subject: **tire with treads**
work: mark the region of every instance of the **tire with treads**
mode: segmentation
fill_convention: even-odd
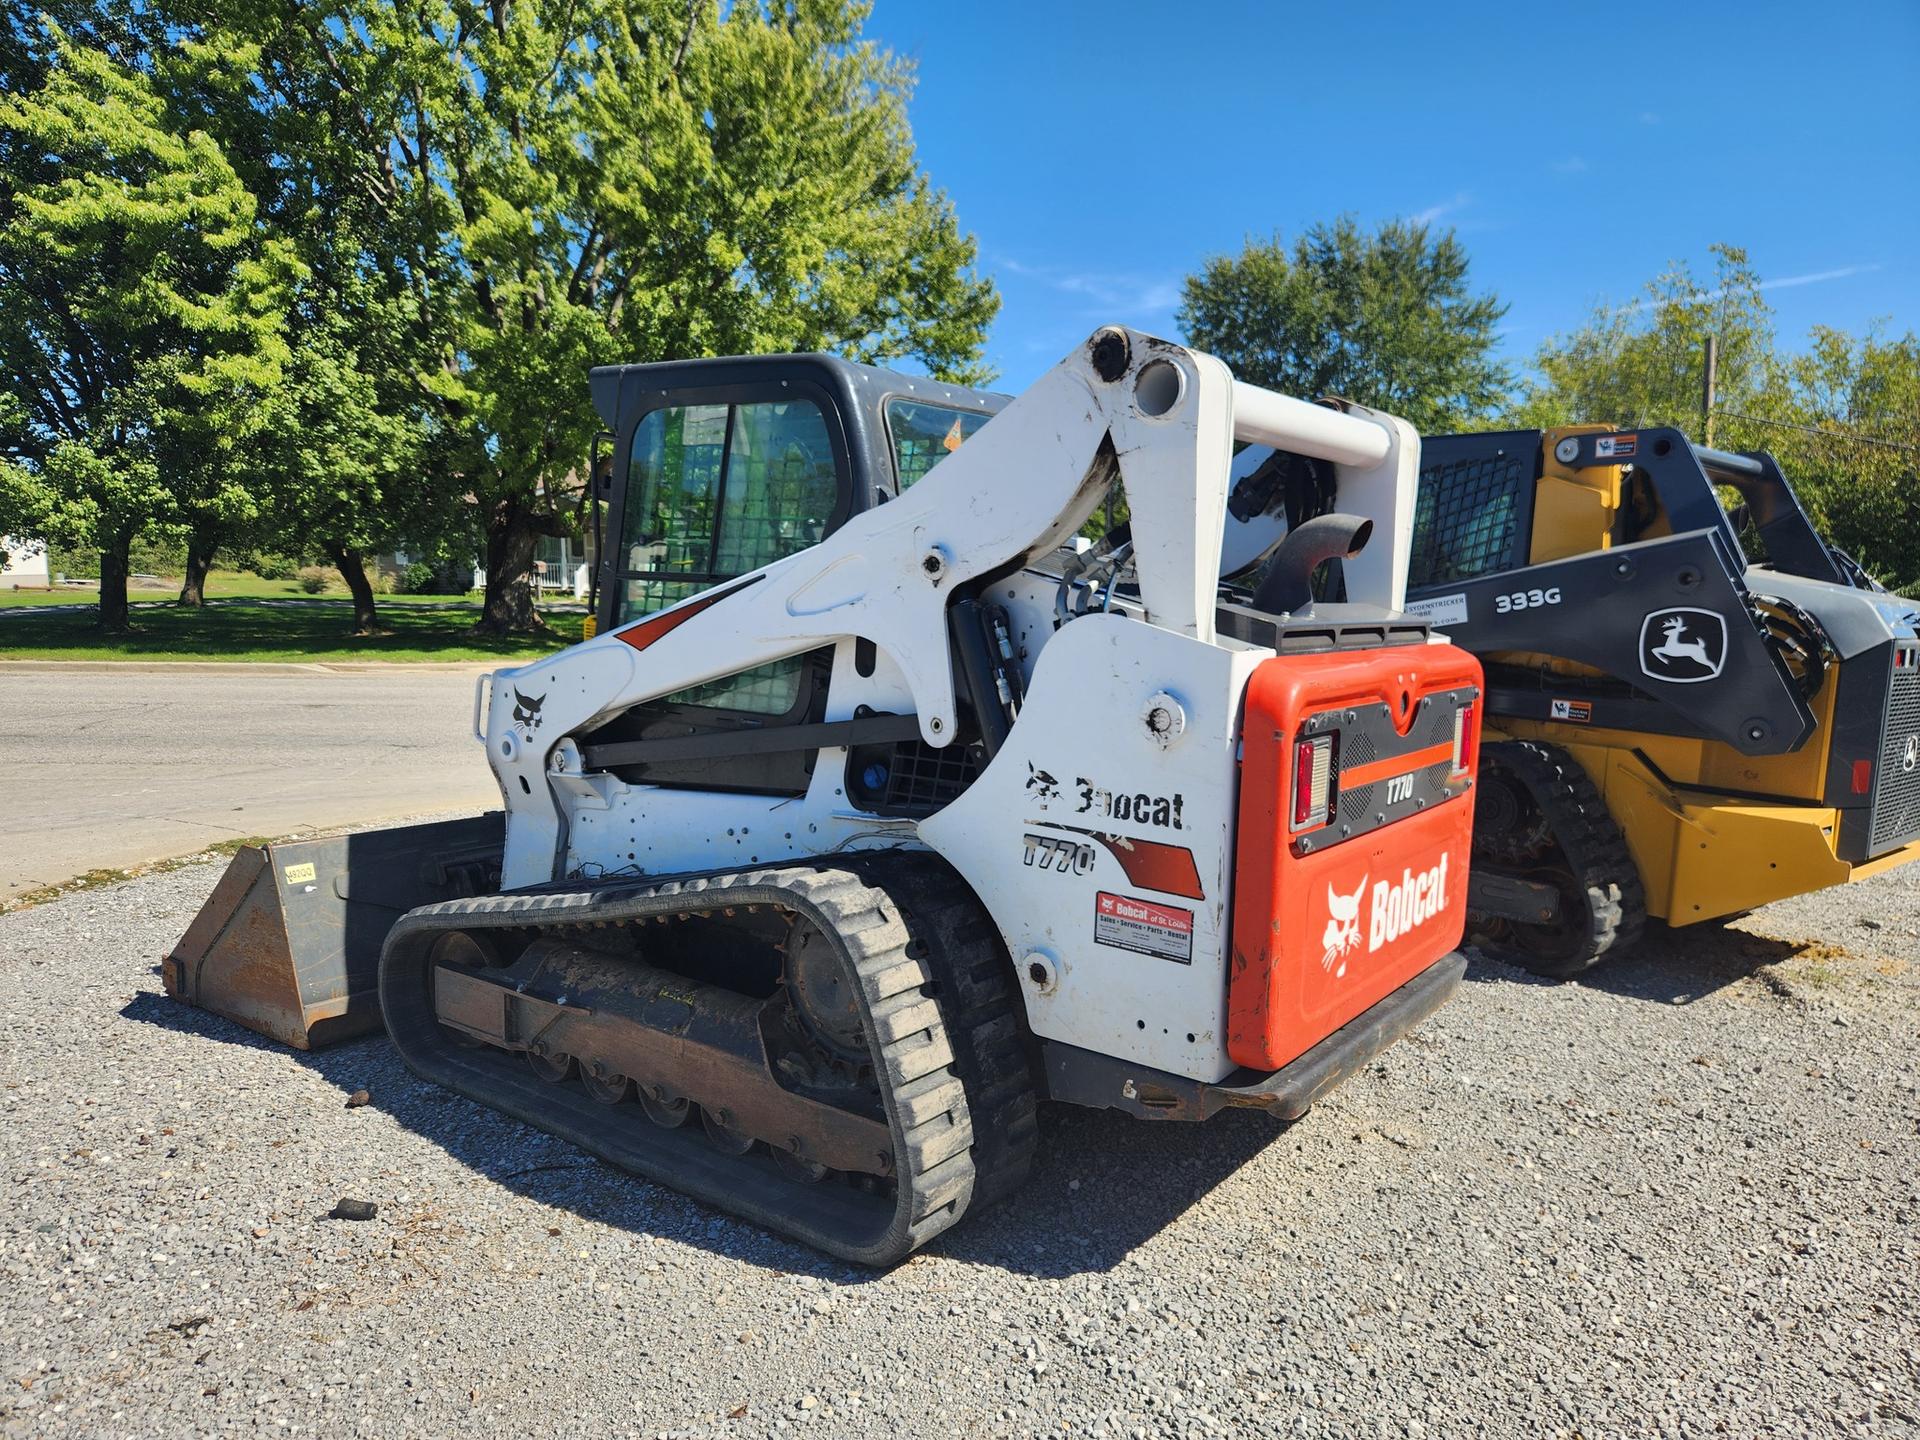
[[[1534,868],[1516,872],[1483,853],[1482,837],[1476,835],[1474,866],[1537,881],[1549,877],[1561,892],[1562,920],[1555,926],[1530,925],[1504,919],[1491,927],[1480,943],[1489,954],[1549,978],[1566,979],[1584,972],[1604,957],[1637,943],[1647,922],[1644,887],[1620,829],[1585,769],[1563,748],[1535,741],[1502,741],[1481,747],[1481,783],[1510,781],[1520,788],[1545,820],[1551,849]]]
[[[875,1266],[894,1263],[1024,1178],[1033,1144],[1033,1083],[1023,1019],[998,933],[962,881],[937,858],[895,853],[833,866],[793,864],[647,883],[628,880],[447,902],[408,912],[389,933],[381,961],[380,994],[390,1037],[414,1073],[570,1141],[609,1162],[846,1260]],[[803,1186],[782,1175],[760,1151],[731,1157],[707,1145],[692,1126],[668,1130],[617,1112],[579,1092],[534,1081],[523,1066],[498,1063],[504,1052],[455,1044],[434,1016],[430,956],[435,940],[449,931],[568,936],[674,916],[705,915],[716,925],[732,911],[754,906],[777,906],[805,917],[829,940],[859,996],[877,1087],[892,1138],[892,1194],[865,1193],[846,1186]]]

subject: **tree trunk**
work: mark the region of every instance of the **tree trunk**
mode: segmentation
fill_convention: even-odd
[[[379,633],[375,597],[365,569],[363,555],[353,547],[329,547],[329,557],[345,579],[352,598],[354,609],[354,634],[363,636]]]
[[[541,531],[536,519],[517,504],[511,506],[488,526],[486,553],[486,584],[482,615],[476,626],[477,632],[494,635],[543,630],[534,605],[533,570],[536,550]]]
[[[130,630],[129,617],[128,584],[132,533],[130,529],[111,535],[100,553],[100,598],[97,624],[102,631],[113,634],[125,634]]]
[[[195,529],[189,537],[182,590],[176,603],[183,607],[199,608],[205,605],[205,583],[219,544],[219,536],[215,531]]]

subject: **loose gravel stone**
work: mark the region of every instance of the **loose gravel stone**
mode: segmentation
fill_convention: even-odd
[[[411,1079],[380,1037],[301,1055],[163,997],[155,965],[218,877],[203,866],[0,917],[0,1435],[605,1435],[1610,1436],[1913,1435],[1920,1417],[1920,867],[1761,911],[1733,926],[1657,934],[1639,954],[1562,986],[1480,959],[1457,1000],[1290,1128],[1235,1111],[1197,1128],[1049,1106],[1035,1176],[1022,1193],[884,1275],[849,1268],[595,1163],[561,1142]],[[377,1203],[374,1220],[343,1225],[324,1218],[341,1195]]]

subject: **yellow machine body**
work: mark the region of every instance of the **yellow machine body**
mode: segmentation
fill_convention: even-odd
[[[1677,926],[1738,914],[1770,902],[1867,878],[1920,858],[1919,842],[1855,865],[1837,857],[1838,811],[1820,802],[1829,755],[1835,687],[1831,676],[1812,702],[1819,724],[1814,736],[1795,753],[1762,757],[1745,756],[1723,742],[1504,717],[1486,728],[1487,739],[1529,739],[1560,746],[1573,756],[1597,786],[1621,832],[1645,887],[1647,913]]]
[[[1675,427],[1587,424],[1427,437],[1407,608],[1440,619],[1452,640],[1481,658],[1488,681],[1487,752],[1477,813],[1469,915],[1489,953],[1564,979],[1636,940],[1648,916],[1679,926],[1728,917],[1780,899],[1858,880],[1920,858],[1920,607],[1889,593],[1821,535],[1772,455],[1701,448]]]

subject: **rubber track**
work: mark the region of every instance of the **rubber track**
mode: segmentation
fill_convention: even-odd
[[[401,918],[387,939],[381,966],[381,1000],[396,1047],[415,1073],[551,1131],[621,1166],[850,1261],[890,1265],[958,1222],[974,1205],[1000,1198],[1024,1178],[1034,1146],[1033,1082],[1023,1018],[999,934],[958,876],[931,857],[895,854],[831,868],[813,865],[768,866],[647,885],[624,881],[588,889],[491,896],[421,907]],[[835,943],[864,1000],[863,1018],[893,1139],[895,1192],[891,1219],[857,1219],[879,1202],[845,1186],[805,1186],[776,1177],[750,1157],[672,1156],[672,1131],[639,1146],[610,1144],[600,1130],[501,1095],[437,1046],[414,1046],[400,1030],[430,1022],[417,981],[434,937],[447,930],[532,929],[562,933],[649,918],[763,904],[784,906],[807,916]],[[835,1194],[847,1196],[844,1220],[814,1213]]]
[[[932,856],[902,855],[885,859],[885,886],[918,934],[909,949],[924,949],[934,971],[934,989],[955,1053],[955,1068],[966,1089],[974,1136],[975,1187],[972,1207],[979,1210],[1004,1199],[1026,1182],[1038,1138],[1033,1047],[1017,982],[998,929],[957,873]]]
[[[1500,741],[1482,746],[1482,765],[1503,767],[1521,783],[1540,809],[1577,885],[1587,897],[1587,938],[1578,953],[1564,960],[1540,955],[1517,940],[1492,942],[1485,947],[1498,957],[1550,978],[1568,979],[1588,969],[1609,953],[1636,944],[1646,924],[1645,889],[1620,829],[1585,769],[1564,748],[1534,741]],[[1474,865],[1487,864],[1475,856]]]

